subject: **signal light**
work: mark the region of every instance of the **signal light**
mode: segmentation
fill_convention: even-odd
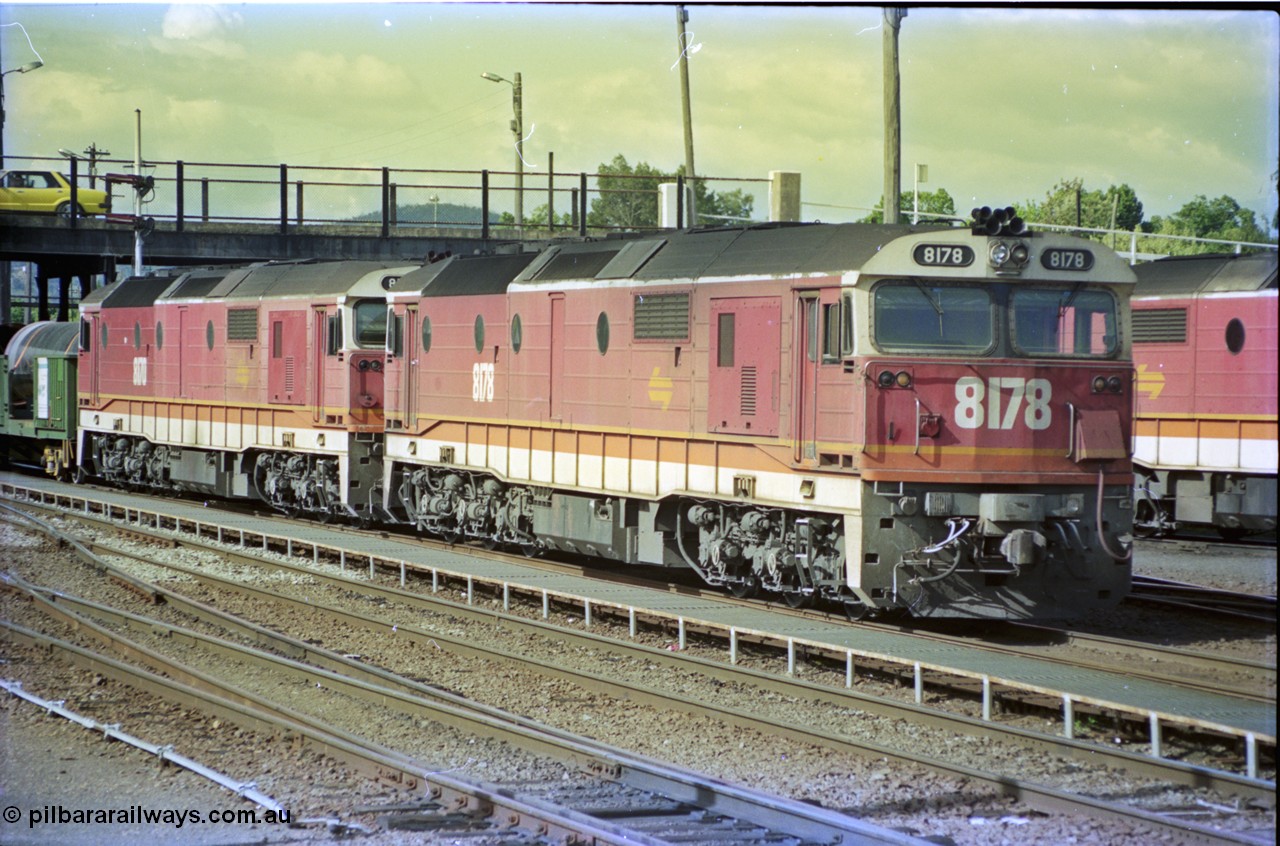
[[[1092,389],[1093,393],[1103,393],[1106,389],[1107,385],[1107,381],[1106,377],[1099,375],[1092,380]]]
[[[895,375],[890,370],[885,370],[880,373],[878,377],[878,383],[880,387],[885,388],[891,387],[895,381]]]
[[[1122,391],[1123,383],[1121,377],[1117,375],[1113,375],[1107,379],[1107,387],[1110,392],[1118,394]]]
[[[911,377],[909,373],[905,371],[901,371],[896,376],[895,380],[897,385],[904,388],[911,386]]]

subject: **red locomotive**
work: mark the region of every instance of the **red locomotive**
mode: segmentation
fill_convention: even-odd
[[[556,245],[536,254],[452,258],[403,275],[392,292],[386,382],[386,505],[391,516],[445,537],[573,552],[617,562],[693,569],[706,581],[745,596],[762,589],[797,605],[818,598],[843,603],[852,615],[904,608],[916,615],[1003,618],[1066,616],[1117,603],[1129,588],[1131,365],[1126,327],[1133,274],[1112,252],[1070,237],[1029,232],[1003,210],[968,230],[854,225],[764,226]]]
[[[1277,257],[1271,254],[1194,256],[1170,258],[1138,266],[1133,309],[1134,360],[1137,370],[1134,460],[1136,465],[1135,530],[1143,534],[1163,534],[1184,526],[1212,526],[1228,537],[1275,530],[1277,511]]]
[[[260,499],[287,513],[400,523],[457,540],[572,552],[622,564],[685,568],[740,595],[763,591],[797,605],[817,599],[841,603],[853,616],[901,608],[919,616],[1014,618],[1071,616],[1119,602],[1130,586],[1132,372],[1128,328],[1132,272],[1113,252],[1071,237],[1029,232],[1002,209],[967,228],[843,225],[771,225],[556,244],[536,252],[460,257],[404,267],[368,262],[286,262],[134,279],[96,291],[81,304],[78,444],[72,466],[123,486]]]
[[[176,276],[140,277],[95,291],[81,303],[79,390],[79,465],[84,471],[124,486],[259,498],[288,513],[305,513],[323,519],[367,512],[369,496],[381,475],[383,369],[386,319],[385,288],[405,269],[372,262],[283,262],[236,269],[201,270]]]

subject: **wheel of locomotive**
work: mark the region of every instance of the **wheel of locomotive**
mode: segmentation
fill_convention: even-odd
[[[796,609],[806,607],[812,604],[813,600],[812,594],[807,594],[799,590],[789,590],[781,592],[781,596],[786,605],[791,608]]]
[[[1157,507],[1148,498],[1144,497],[1138,499],[1135,503],[1133,526],[1133,532],[1136,537],[1145,538],[1159,537],[1164,532],[1161,528]]]
[[[1246,528],[1239,526],[1215,526],[1216,530],[1223,539],[1229,542],[1237,542],[1243,539],[1249,533]]]
[[[852,622],[858,622],[867,619],[870,615],[870,610],[865,603],[855,600],[844,600],[842,604],[844,612],[848,620]]]
[[[726,586],[730,594],[737,598],[743,599],[752,598],[758,593],[760,586],[759,579],[752,572],[743,577],[729,581]]]

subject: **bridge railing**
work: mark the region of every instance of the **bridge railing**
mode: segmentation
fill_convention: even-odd
[[[140,218],[171,222],[178,231],[197,225],[265,224],[278,226],[283,235],[305,226],[355,227],[388,237],[404,227],[437,229],[451,234],[488,238],[538,237],[549,234],[601,234],[609,231],[658,229],[658,199],[651,176],[618,176],[579,172],[558,172],[532,165],[523,174],[523,189],[517,192],[517,174],[512,171],[295,166],[151,160],[143,163]],[[6,156],[6,169],[60,170],[80,186],[112,191],[113,220],[134,223],[135,189],[131,185],[106,178],[114,173],[134,178],[132,161],[121,159],[76,160]],[[756,207],[767,208],[768,178],[699,177],[712,191],[742,190],[744,194],[758,195]],[[516,225],[516,197],[522,200],[522,222]],[[689,220],[684,211],[681,226]]]

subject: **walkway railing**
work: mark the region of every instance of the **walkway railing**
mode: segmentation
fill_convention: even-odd
[[[651,176],[603,176],[593,173],[554,172],[532,164],[524,173],[522,226],[516,226],[515,171],[415,169],[376,167],[328,167],[161,161],[144,163],[142,176],[145,183],[140,217],[172,222],[178,232],[193,224],[273,224],[285,235],[295,227],[326,225],[364,227],[388,237],[399,227],[437,228],[456,236],[471,231],[481,238],[544,237],[549,234],[600,234],[610,230],[658,229],[658,199]],[[59,170],[80,187],[111,191],[114,221],[133,224],[135,188],[124,180],[112,180],[110,174],[134,180],[132,161],[99,158],[89,174],[89,163],[81,159],[7,156],[3,165],[9,169]],[[756,206],[767,208],[768,178],[698,177],[713,191],[742,190],[762,194]],[[609,199],[629,213],[625,221],[601,224],[591,212],[593,200]]]

